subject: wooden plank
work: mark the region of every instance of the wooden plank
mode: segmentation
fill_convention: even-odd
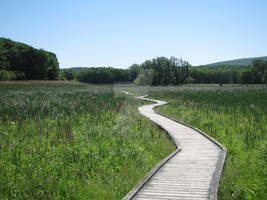
[[[167,131],[173,139],[177,146],[179,146],[182,150],[170,159],[158,170],[152,175],[148,181],[139,188],[133,188],[138,192],[124,199],[145,199],[149,200],[166,199],[200,200],[214,198],[214,174],[217,174],[218,163],[221,163],[223,153],[225,153],[225,149],[216,141],[198,130],[196,128],[185,125],[172,119],[167,116],[164,116],[154,112],[154,108],[158,106],[167,104],[167,102],[155,100],[150,100],[157,103],[142,106],[138,108],[139,113],[147,117],[152,121],[158,124],[159,126]],[[138,98],[142,100],[149,100],[143,97]],[[213,191],[211,195],[210,191]]]

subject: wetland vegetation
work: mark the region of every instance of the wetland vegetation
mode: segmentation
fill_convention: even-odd
[[[114,92],[111,86],[98,86],[75,84],[41,84],[36,83],[27,85],[21,84],[0,84],[0,178],[0,199],[120,199],[158,162],[174,150],[175,146],[166,134],[155,125],[137,113],[137,107],[141,102],[122,94]]]
[[[222,87],[213,85],[204,85],[200,86],[168,87],[152,87],[149,93],[152,98],[165,100],[171,103],[158,108],[159,111],[181,121],[196,127],[214,138],[226,147],[228,151],[223,173],[220,181],[218,199],[259,200],[266,199],[267,183],[267,125],[266,121],[267,105],[267,88],[259,86],[244,87],[242,86],[228,86]]]
[[[106,85],[68,84],[62,82],[46,84],[34,82],[27,84],[0,84],[1,93],[0,102],[0,199],[58,199],[63,198],[70,199],[74,198],[83,199],[120,199],[158,162],[174,150],[175,146],[165,133],[145,118],[138,114],[137,107],[143,103],[134,99],[133,95],[149,94],[151,98],[165,100],[171,103],[158,108],[159,111],[181,121],[196,127],[213,137],[228,149],[228,153],[220,183],[218,199],[266,199],[267,149],[267,127],[266,123],[267,87],[258,85],[250,86],[229,85],[221,87],[217,85],[193,85],[157,87],[117,86]],[[133,96],[121,94],[121,91],[129,91]]]

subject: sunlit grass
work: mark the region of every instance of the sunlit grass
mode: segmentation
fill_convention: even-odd
[[[47,85],[37,84],[25,86],[21,85],[15,86],[0,85],[0,174],[0,199],[120,199],[158,162],[165,157],[175,149],[174,145],[162,130],[137,113],[137,106],[142,103],[125,95],[115,94],[110,86],[99,87],[83,85]]]
[[[198,128],[213,137],[226,147],[228,151],[226,162],[219,186],[219,192],[218,196],[220,200],[229,199],[245,199],[249,200],[256,199],[260,200],[267,199],[267,125],[266,112],[267,114],[267,87],[218,87],[214,86],[210,87],[186,87],[158,87],[150,89],[150,94],[153,98],[167,100],[170,104],[158,108],[159,111]]]

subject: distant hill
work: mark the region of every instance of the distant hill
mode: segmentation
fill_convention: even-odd
[[[226,65],[236,65],[247,66],[251,66],[254,59],[261,59],[265,61],[267,61],[267,56],[263,56],[265,57],[258,57],[246,58],[231,60],[219,62],[208,64],[205,66],[211,66]]]
[[[192,67],[191,70],[205,72],[238,72],[243,73],[241,72],[249,71],[251,70],[251,66],[234,65],[203,65],[204,66],[200,66]]]
[[[86,67],[72,67],[70,68],[63,68],[59,70],[63,71],[66,70],[70,70],[74,72],[79,72],[90,68]]]

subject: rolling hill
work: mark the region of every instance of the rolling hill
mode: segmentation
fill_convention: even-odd
[[[252,67],[250,66],[235,65],[231,65],[227,64],[229,65],[207,65],[192,67],[191,70],[199,71],[204,72],[237,72],[241,73],[246,71],[250,71]]]
[[[63,68],[59,69],[62,71],[66,70],[70,70],[74,72],[79,72],[90,68],[86,67],[72,67],[70,68]]]
[[[205,66],[211,66],[226,65],[235,65],[248,66],[252,65],[253,60],[256,59],[261,59],[267,61],[267,56],[263,56],[265,57],[259,57],[245,58],[232,60],[224,61],[208,64]]]

